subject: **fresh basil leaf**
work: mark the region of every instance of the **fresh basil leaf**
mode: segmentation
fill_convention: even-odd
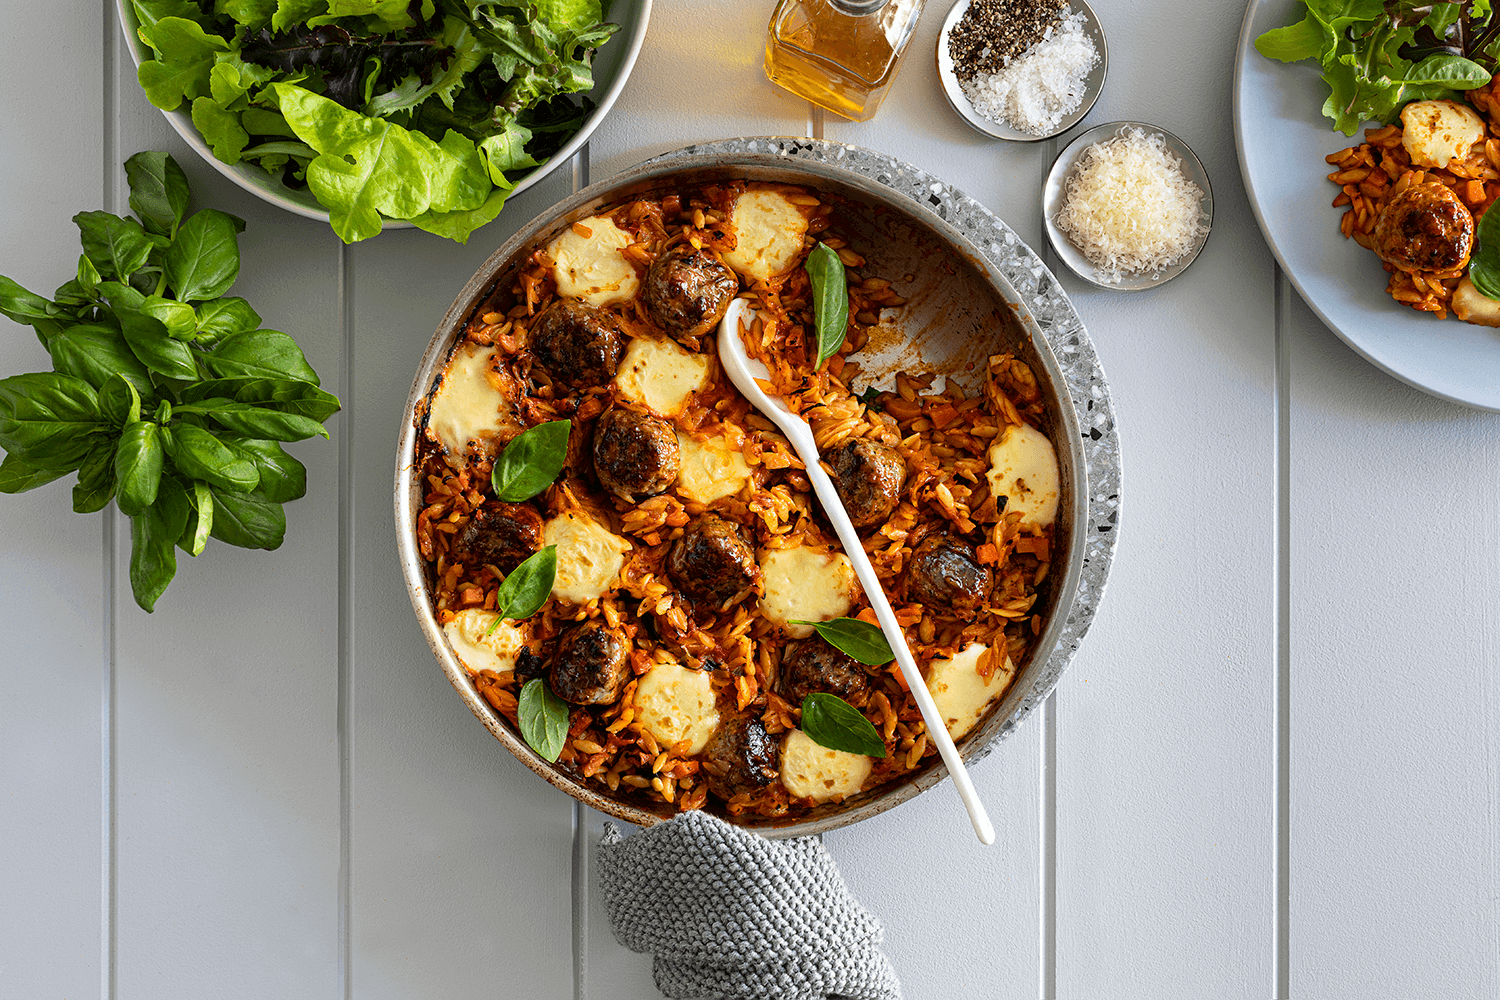
[[[189,199],[189,186],[185,175],[172,156],[160,151],[143,151],[133,155],[125,161],[125,171],[130,188],[129,205],[147,232],[168,237],[173,236],[185,213]]]
[[[520,502],[535,496],[553,483],[561,471],[566,459],[571,422],[565,419],[546,422],[528,429],[509,442],[495,461],[492,472],[492,485],[497,498],[509,502]]]
[[[211,533],[213,537],[240,547],[274,550],[283,543],[286,524],[285,515],[281,505],[256,494],[222,490],[215,487],[212,491],[215,505]]]
[[[128,380],[145,399],[155,398],[155,391],[148,368],[135,356],[121,332],[99,324],[80,324],[66,328],[52,338],[47,345],[56,371],[80,378],[99,389],[113,377],[118,376]]]
[[[302,463],[282,449],[276,441],[224,436],[223,441],[242,456],[256,465],[260,477],[256,492],[272,502],[284,503],[299,499],[306,494],[306,470]]]
[[[894,654],[881,629],[862,620],[844,617],[823,621],[794,621],[790,623],[811,626],[828,643],[860,663],[877,666],[892,662]]]
[[[105,382],[99,392],[101,415],[111,424],[122,427],[130,423],[141,420],[141,398],[139,393],[131,382],[122,376],[117,374]]]
[[[188,380],[196,379],[199,373],[192,350],[183,342],[172,338],[164,324],[145,313],[117,308],[116,313],[119,319],[124,339],[137,359],[150,370],[172,378]]]
[[[216,398],[209,398],[199,403],[179,406],[178,412],[201,412],[233,433],[252,438],[260,438],[281,441],[299,441],[318,435],[326,438],[330,435],[318,420],[251,404]]]
[[[221,490],[237,492],[246,492],[255,488],[260,477],[254,464],[237,455],[209,431],[189,423],[182,423],[175,426],[165,442],[167,452],[178,470],[192,479],[202,479]]]
[[[42,469],[34,467],[13,455],[7,455],[0,463],[0,494],[14,494],[30,490],[67,475],[70,470]]]
[[[78,480],[72,491],[72,503],[74,512],[84,514],[96,512],[106,506],[115,493],[114,448],[110,443],[95,439],[93,448],[80,466]]]
[[[522,736],[537,753],[549,762],[556,762],[565,745],[568,729],[569,705],[550,690],[543,679],[538,677],[527,681],[522,687],[518,700],[518,721]]]
[[[555,581],[557,562],[556,545],[549,545],[526,559],[508,575],[497,590],[496,608],[501,617],[514,620],[523,620],[535,614],[547,601]]]
[[[138,605],[149,613],[153,611],[155,604],[176,574],[175,542],[182,529],[169,523],[162,510],[153,507],[132,518],[132,550],[129,573],[133,594]]]
[[[219,298],[232,286],[239,272],[240,260],[237,237],[245,228],[244,220],[214,209],[204,209],[189,217],[182,225],[162,261],[166,277],[178,300],[185,302]]]
[[[196,328],[202,333],[222,337],[259,328],[262,319],[244,298],[236,297],[222,297],[203,302],[196,308]]]
[[[180,302],[153,294],[146,296],[141,306],[141,312],[161,322],[166,329],[168,336],[176,340],[187,341],[194,339],[197,331],[197,318],[193,307],[184,302]]]
[[[221,377],[245,377],[295,380],[319,385],[318,377],[293,339],[285,333],[271,330],[256,330],[234,334],[220,341],[205,357],[206,364],[213,373]]]
[[[157,424],[146,421],[138,421],[124,427],[116,447],[114,458],[115,473],[118,481],[117,504],[122,512],[132,517],[142,514],[155,503],[161,483],[165,456],[161,429]]]
[[[1481,216],[1476,231],[1476,241],[1470,262],[1469,279],[1479,292],[1490,299],[1500,300],[1500,212],[1485,211]]]
[[[97,393],[86,381],[50,371],[11,376],[0,380],[0,447],[35,468],[72,470],[80,466],[92,450],[92,433],[109,429],[102,422]]]
[[[187,524],[176,544],[191,556],[196,557],[202,553],[212,532],[215,506],[212,492],[208,484],[195,480],[188,495],[192,510]]]
[[[41,296],[29,291],[8,277],[0,276],[0,312],[15,322],[24,325],[32,325],[37,322],[50,320],[52,317],[47,308],[49,302]]]
[[[156,245],[155,241],[134,218],[123,218],[100,211],[78,213],[72,218],[80,231],[80,237],[85,253],[93,262],[102,278],[123,281],[145,264],[151,251]]]
[[[805,265],[811,283],[817,341],[817,357],[816,366],[820,367],[837,352],[847,336],[849,304],[844,265],[836,252],[820,242],[811,251]]]
[[[812,692],[805,697],[802,704],[801,729],[810,739],[822,746],[843,752],[883,758],[887,755],[885,746],[873,724],[859,711],[837,696],[826,692]]]
[[[81,254],[79,260],[76,281],[77,286],[84,294],[92,296],[102,278],[98,270],[87,254]]]

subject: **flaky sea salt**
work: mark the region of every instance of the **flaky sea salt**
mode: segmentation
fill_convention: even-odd
[[[990,120],[1004,123],[1029,134],[1042,135],[1054,130],[1065,116],[1078,109],[1085,95],[1085,79],[1099,58],[1095,44],[1084,28],[1082,13],[1069,12],[1055,29],[1051,29],[1044,38],[996,73],[977,75],[961,86],[977,113]]]

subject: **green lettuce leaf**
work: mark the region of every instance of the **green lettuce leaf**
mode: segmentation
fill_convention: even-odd
[[[471,140],[450,131],[439,145],[424,135],[383,120],[366,118],[299,86],[275,84],[282,111],[294,131],[320,154],[307,166],[308,185],[330,213],[330,221],[339,237],[348,244],[374,235],[381,230],[381,216],[408,220],[430,212],[443,213],[481,208],[489,196],[489,181],[482,158]]]
[[[148,31],[143,24],[141,31],[143,39],[157,53],[156,58],[142,63],[138,70],[139,83],[152,103],[163,110],[176,110],[184,100],[191,100],[209,93],[211,72],[217,53],[229,51],[230,45],[224,38],[208,33],[198,22],[179,17],[164,17]]]

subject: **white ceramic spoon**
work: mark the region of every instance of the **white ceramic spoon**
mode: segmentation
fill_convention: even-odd
[[[733,384],[759,410],[779,427],[805,464],[807,475],[849,558],[924,719],[929,737],[934,741],[969,814],[976,836],[986,845],[993,844],[996,834],[914,659],[879,580],[830,477],[819,464],[820,457],[811,427],[782,400],[767,393],[755,379],[769,380],[769,373],[762,362],[748,358],[740,332],[742,323],[753,318],[753,311],[746,299],[734,299],[720,324],[718,339],[720,361]]]

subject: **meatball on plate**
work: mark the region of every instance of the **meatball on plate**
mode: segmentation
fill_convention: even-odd
[[[732,386],[717,361],[716,327],[734,297],[748,299],[755,318],[739,335],[769,372],[769,387],[807,421],[931,689],[962,729],[961,751],[978,756],[1047,692],[1073,646],[1062,646],[1082,569],[1085,479],[1074,405],[1047,342],[1004,273],[938,217],[841,165],[764,156],[732,166],[685,151],[578,194],[498,251],[454,303],[418,373],[398,490],[404,565],[418,612],[446,672],[471,708],[527,767],[594,807],[639,824],[698,808],[773,835],[816,832],[882,811],[940,780],[945,772],[897,666],[868,651],[874,615],[792,447]],[[840,349],[822,364],[808,255],[820,243],[838,256],[849,318]],[[834,747],[817,719],[835,717],[869,734],[859,754]],[[1018,484],[1057,483],[1058,504],[1037,515]],[[796,148],[836,159],[832,143]],[[526,431],[547,424],[550,446]],[[843,707],[804,716],[804,705]]]

